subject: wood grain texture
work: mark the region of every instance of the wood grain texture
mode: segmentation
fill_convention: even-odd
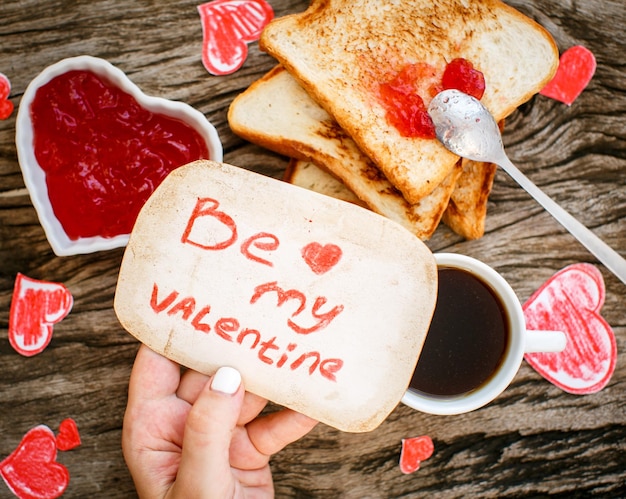
[[[603,314],[615,331],[618,349],[617,368],[608,386],[598,394],[583,396],[568,395],[544,380],[525,363],[510,388],[488,407],[462,416],[429,416],[400,405],[378,429],[368,434],[347,434],[322,426],[272,459],[277,497],[335,497],[358,498],[415,497],[626,497],[626,287],[599,264],[608,289]],[[10,453],[30,428],[43,423],[55,430],[66,416],[76,419],[84,443],[77,449],[59,454],[59,460],[70,469],[71,481],[65,497],[134,497],[134,488],[121,454],[120,441],[128,378],[138,344],[119,326],[111,305],[123,250],[60,258],[52,254],[25,187],[16,158],[15,113],[0,124],[0,436],[0,459]],[[12,82],[11,100],[17,107],[28,83],[45,67],[65,57],[87,54],[104,58],[126,72],[145,93],[183,101],[201,111],[216,126],[223,142],[226,162],[280,178],[288,160],[243,141],[230,132],[225,115],[231,99],[275,64],[252,43],[247,63],[235,74],[221,78],[209,75],[201,64],[201,26],[195,3],[183,0],[177,2],[94,0],[89,2],[6,0],[0,4],[0,69]],[[504,140],[512,160],[536,183],[622,254],[626,254],[626,75],[624,63],[626,11],[622,1],[509,0],[510,4],[541,23],[552,33],[562,51],[577,43],[588,47],[598,59],[597,72],[586,91],[569,107],[539,95],[508,118]],[[502,172],[498,172],[490,199],[485,237],[465,242],[442,225],[428,244],[433,251],[454,251],[477,257],[501,271],[524,302],[547,278],[568,264],[596,260]],[[12,290],[17,271],[35,278],[65,283],[76,299],[71,314],[55,327],[54,339],[43,353],[31,358],[20,357],[8,344],[7,333]],[[435,444],[435,454],[410,476],[401,474],[398,464],[402,438],[430,434]],[[306,0],[272,0],[276,16],[305,9]],[[0,482],[0,497],[9,497],[9,491]]]

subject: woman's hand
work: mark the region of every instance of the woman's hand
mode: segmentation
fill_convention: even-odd
[[[179,365],[159,355],[142,345],[139,350],[130,379],[128,404],[124,419],[122,442],[124,456],[140,497],[159,498],[201,498],[272,497],[274,492],[269,460],[272,455],[306,434],[315,426],[316,421],[288,409],[284,409],[262,417],[257,417],[268,401],[244,391],[239,373],[231,368],[222,368],[211,378],[188,369],[182,376]]]

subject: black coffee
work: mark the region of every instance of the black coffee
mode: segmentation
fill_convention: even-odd
[[[439,282],[437,302],[433,318],[418,362],[410,385],[411,389],[425,394],[441,396],[451,396],[463,394],[474,390],[488,381],[498,368],[503,360],[509,339],[509,322],[502,303],[487,284],[469,272],[460,269],[443,267],[438,270]]]

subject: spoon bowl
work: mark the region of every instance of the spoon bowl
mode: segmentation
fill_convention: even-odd
[[[492,160],[500,155],[504,150],[498,126],[496,121],[479,100],[457,90],[447,90],[437,95],[431,102],[429,109],[429,113],[436,127],[437,137],[448,150],[462,157],[476,161],[485,161],[487,157]]]
[[[447,149],[459,156],[476,161],[494,163],[501,167],[565,228],[626,285],[626,260],[547,195],[523,174],[510,160],[505,152],[499,128],[494,118],[479,100],[458,90],[451,89],[440,92],[431,102],[428,110],[435,126],[436,136]]]

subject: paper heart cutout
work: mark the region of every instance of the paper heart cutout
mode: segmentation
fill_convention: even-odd
[[[400,459],[400,468],[403,474],[409,474],[419,469],[421,462],[431,457],[434,451],[434,445],[431,438],[428,436],[421,436],[402,440],[402,449]]]
[[[224,75],[231,74],[240,68],[244,63],[248,53],[248,44],[259,39],[262,30],[274,17],[273,8],[264,0],[216,0],[197,6],[201,18],[203,33],[202,62],[206,69],[213,75]]]
[[[540,91],[540,94],[564,103],[570,106],[587,86],[594,74],[596,69],[596,61],[592,52],[582,46],[573,46],[567,50],[561,55],[558,68],[556,73],[552,80]]]
[[[318,274],[323,274],[327,272],[338,263],[342,256],[342,252],[341,248],[334,244],[330,244],[322,245],[316,242],[309,243],[302,250],[302,256],[304,260],[314,273]]]
[[[16,141],[19,163],[32,200],[51,247],[58,256],[86,253],[125,246],[135,218],[143,203],[169,171],[197,158],[208,150],[208,156],[215,161],[222,161],[222,146],[216,130],[199,111],[186,104],[144,94],[123,72],[103,59],[87,56],[80,56],[62,60],[44,69],[28,86],[21,101],[16,122]],[[39,91],[56,79],[56,83],[44,91],[53,95],[60,115],[72,117],[57,120],[49,100],[41,98],[37,113],[31,113]],[[57,175],[49,175],[38,160],[43,151],[49,151],[48,170],[56,171]],[[37,148],[37,124],[42,121],[42,148]],[[79,175],[76,165],[70,166],[70,155],[82,169]],[[76,85],[73,91],[62,91],[68,83]],[[77,119],[80,126],[72,126],[72,119]],[[55,159],[63,167],[55,170]],[[61,217],[56,211],[59,207],[64,210]],[[49,139],[53,147],[47,147],[45,139]],[[106,105],[111,101],[116,102],[115,107]]]
[[[30,430],[24,437],[16,449],[5,459],[0,464],[0,473],[6,484],[16,496],[22,499],[52,499],[61,496],[69,484],[69,473],[66,467],[56,461],[57,454],[56,441],[53,433],[47,426],[41,425]]]
[[[617,353],[616,341],[613,330],[600,314],[605,297],[605,290],[602,275],[592,264],[575,264],[564,268],[553,276],[537,291],[528,300],[523,307],[527,328],[531,330],[561,330],[567,335],[567,347],[560,353],[527,353],[524,358],[539,374],[568,393],[577,394],[587,394],[599,391],[607,384],[615,368]]]
[[[11,87],[9,79],[2,73],[0,73],[0,120],[4,120],[10,117],[12,113],[14,108],[14,104],[8,99],[10,92]]]
[[[10,343],[15,350],[22,355],[29,357],[37,354],[44,350],[52,338],[54,324],[58,323],[69,314],[73,304],[73,298],[70,292],[63,284],[33,279],[18,273],[16,278],[10,310],[8,335]]]
[[[80,436],[76,422],[71,418],[67,418],[61,422],[58,433],[56,437],[56,446],[58,450],[67,451],[80,446],[81,442]]]

